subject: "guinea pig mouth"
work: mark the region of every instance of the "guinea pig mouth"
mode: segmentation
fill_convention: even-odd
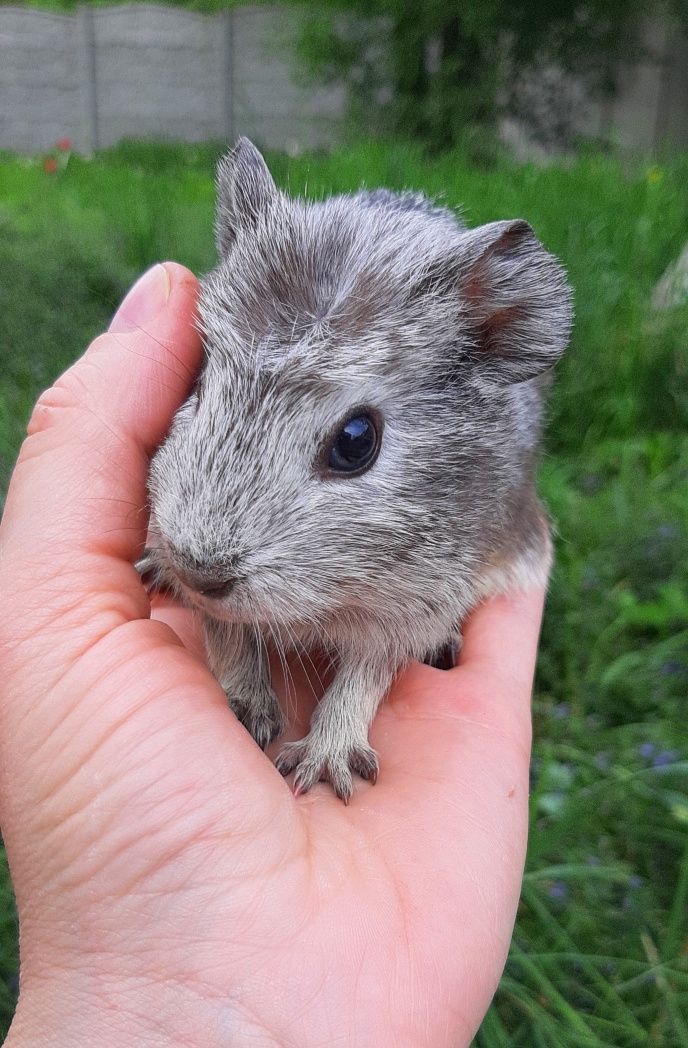
[[[242,615],[236,600],[230,600],[230,592],[224,592],[218,587],[217,592],[207,591],[199,591],[187,585],[180,578],[181,588],[185,598],[189,603],[213,617],[220,620],[234,622],[246,621],[246,616]]]
[[[284,626],[285,614],[276,614],[256,604],[247,596],[232,594],[220,599],[208,597],[185,586],[181,586],[186,602],[207,616],[221,622],[231,624],[255,627],[269,632]],[[288,629],[298,630],[303,627],[302,621],[296,616],[286,615]]]
[[[266,616],[253,609],[235,593],[230,592],[223,594],[218,591],[216,595],[201,592],[181,583],[184,599],[195,609],[216,620],[239,625],[258,625],[266,620]]]

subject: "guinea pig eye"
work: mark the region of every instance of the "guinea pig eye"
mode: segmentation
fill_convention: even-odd
[[[376,459],[380,447],[381,423],[371,415],[362,411],[349,417],[336,432],[330,442],[325,457],[326,468],[329,472],[348,475],[360,474],[370,467]]]

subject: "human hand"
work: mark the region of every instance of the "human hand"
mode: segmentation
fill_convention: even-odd
[[[201,347],[192,325],[197,281],[181,267],[169,262],[147,274],[125,301],[111,327],[62,378],[38,400],[12,481],[0,534],[0,815],[21,923],[21,993],[7,1048],[96,1045],[193,1046],[259,1045],[452,1046],[468,1045],[489,1004],[503,968],[516,911],[525,852],[530,728],[529,700],[543,595],[538,592],[493,600],[476,611],[465,629],[460,665],[449,673],[414,664],[401,675],[371,730],[382,768],[377,786],[359,782],[347,808],[322,784],[298,799],[229,710],[224,694],[209,672],[187,613],[162,601],[154,613],[133,564],[143,549],[146,529],[145,486],[148,462],[200,364]],[[295,665],[299,722],[307,718],[311,683]]]

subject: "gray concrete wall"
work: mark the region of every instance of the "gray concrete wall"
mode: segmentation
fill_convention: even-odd
[[[332,144],[340,137],[345,113],[345,96],[342,88],[302,88],[292,78],[295,60],[292,47],[303,12],[280,6],[244,7],[210,17],[155,4],[130,4],[111,7],[83,7],[73,14],[57,15],[39,10],[0,6],[0,148],[31,152],[50,148],[58,138],[68,137],[81,152],[112,144],[124,137],[151,137],[198,141],[247,134],[264,146],[297,150]],[[580,130],[610,138],[626,149],[647,152],[661,147],[666,140],[679,148],[688,148],[688,40],[662,23],[648,25],[646,57],[623,73],[618,97],[603,106],[580,97],[581,85],[569,84],[570,102]],[[519,152],[530,154],[528,127],[522,122],[505,124],[505,133]],[[535,108],[546,100],[548,84],[533,85]]]
[[[297,150],[332,144],[339,136],[346,101],[342,89],[298,87],[292,77],[291,41],[295,39],[300,11],[279,7],[246,7],[211,16],[145,3],[100,8],[82,7],[76,14],[56,15],[38,10],[0,7],[0,148],[29,152],[47,149],[66,135],[81,152],[109,145],[125,137],[150,137],[197,141],[247,134],[264,146]]]
[[[62,135],[68,136],[80,149],[86,146],[81,89],[82,80],[77,42],[77,22],[75,18],[43,12],[0,7],[0,148],[30,151],[49,147]]]

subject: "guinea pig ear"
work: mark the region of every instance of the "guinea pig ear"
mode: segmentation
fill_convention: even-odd
[[[250,228],[278,193],[277,188],[262,155],[249,139],[242,137],[228,153],[219,160],[216,179],[218,199],[216,217],[216,242],[221,257],[225,256],[231,248],[239,229]]]
[[[516,220],[491,223],[467,232],[458,269],[459,287],[476,339],[471,355],[491,380],[504,384],[528,380],[552,367],[562,354],[568,342],[572,321],[572,303],[570,290],[563,268],[540,244],[527,222]]]

